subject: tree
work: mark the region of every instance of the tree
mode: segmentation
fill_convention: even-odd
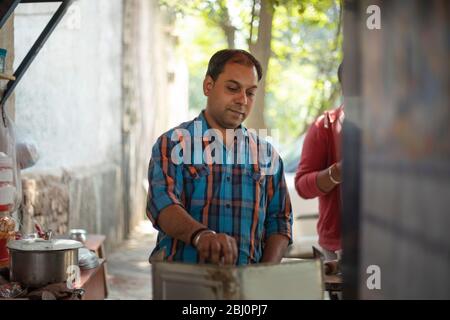
[[[274,9],[273,4],[268,0],[260,0],[258,32],[256,41],[254,42],[252,38],[252,31],[250,31],[250,38],[248,39],[248,43],[250,51],[260,62],[264,72],[259,85],[259,91],[256,97],[254,109],[248,118],[246,123],[249,128],[259,129],[263,129],[267,128],[264,117],[265,105],[265,92],[267,73],[271,51],[271,47],[272,29]],[[253,0],[252,21],[254,20],[256,0]],[[253,23],[250,24],[250,29],[253,30]]]
[[[197,56],[203,52],[213,53],[211,49],[217,47],[217,42],[224,43],[230,48],[237,47],[247,49],[256,56],[263,66],[264,76],[259,86],[254,109],[246,123],[250,128],[279,128],[282,136],[292,140],[306,129],[309,122],[325,109],[332,107],[339,95],[339,88],[336,75],[336,70],[342,56],[341,48],[342,38],[340,25],[342,9],[341,0],[241,0],[199,0],[187,1],[163,0],[171,5],[173,10],[184,16],[196,16],[202,19],[207,26],[196,33],[202,39],[200,46],[195,52]],[[192,64],[191,78],[200,82],[204,76],[204,65],[208,62],[203,60],[201,64]],[[215,30],[221,30],[224,42],[217,38]],[[192,41],[186,44],[184,49],[193,44],[191,33],[188,38]],[[198,87],[197,83],[192,96],[198,95]]]

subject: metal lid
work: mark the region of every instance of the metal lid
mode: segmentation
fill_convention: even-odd
[[[82,243],[74,240],[60,239],[45,240],[38,238],[36,239],[27,239],[15,240],[9,241],[7,245],[9,249],[24,251],[57,251],[62,250],[77,249],[83,247]]]

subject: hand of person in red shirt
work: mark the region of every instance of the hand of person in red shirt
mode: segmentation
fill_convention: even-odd
[[[326,168],[318,173],[316,181],[317,185],[317,186],[322,192],[327,193],[334,189],[342,180],[341,171],[342,171],[341,166],[341,161],[340,161]]]
[[[342,164],[342,160],[338,162],[337,162],[332,171],[333,178],[336,180],[341,182],[342,180],[342,174],[341,176],[342,168],[341,170]]]
[[[324,263],[324,271],[326,275],[330,275],[337,274],[340,272],[340,268],[339,261],[337,260],[333,260],[325,262]]]

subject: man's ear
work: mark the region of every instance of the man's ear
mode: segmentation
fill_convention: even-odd
[[[203,88],[204,94],[205,96],[209,96],[210,92],[212,89],[214,85],[214,80],[210,77],[212,76],[207,75],[204,80],[203,83]]]

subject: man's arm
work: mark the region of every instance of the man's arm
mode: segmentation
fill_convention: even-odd
[[[335,188],[338,183],[335,182],[341,182],[341,161],[340,161],[335,164],[331,165],[330,167],[325,169],[321,171],[317,174],[316,182],[317,186],[322,192],[327,193],[328,193]],[[331,178],[330,176],[331,173]]]
[[[157,222],[162,231],[171,237],[182,241],[186,243],[186,244],[190,244],[190,240],[193,233],[197,230],[201,228],[205,228],[205,226],[194,219],[188,214],[184,208],[178,205],[170,205],[162,210],[159,215]]]
[[[200,229],[206,229],[204,225],[192,218],[190,214],[184,209],[181,199],[181,195],[183,190],[182,167],[171,162],[171,150],[173,142],[168,139],[168,135],[162,135],[152,149],[152,157],[150,162],[148,171],[149,187],[147,201],[147,215],[156,229],[161,230],[173,238],[182,241],[188,245],[192,245],[191,240],[192,235]],[[216,234],[211,232],[211,230],[204,230],[197,235],[196,247],[201,261],[209,261],[213,263],[222,263],[230,264],[235,263],[237,256],[237,250],[236,241],[232,238],[225,234]]]
[[[261,262],[265,262],[280,263],[285,253],[289,243],[289,239],[285,235],[277,234],[272,234],[266,241],[262,258]]]
[[[302,198],[309,199],[324,195],[331,191],[336,185],[329,177],[327,164],[328,154],[328,137],[323,128],[324,115],[314,123],[311,126],[308,130],[303,144],[302,155],[296,174],[295,181],[295,186],[298,193]],[[340,162],[337,165],[332,167],[332,176],[336,181],[340,181]]]
[[[282,159],[278,157],[279,165],[279,170],[275,174],[268,177],[267,185],[272,187],[268,189],[274,191],[268,193],[268,204],[265,225],[265,242],[261,262],[268,262],[279,263],[283,257],[289,244],[292,244],[292,229],[293,219],[291,203],[284,176],[284,167]]]
[[[224,263],[225,264],[235,264],[237,259],[237,245],[235,239],[225,234],[220,234],[210,233],[206,230],[198,234],[198,242],[196,248],[198,251],[201,262],[209,261],[216,264]],[[160,214],[157,222],[159,226],[165,233],[174,238],[182,241],[188,244],[191,244],[191,238],[194,232],[200,229],[206,228],[205,226],[191,217],[185,209],[178,205],[172,205],[162,210]]]

